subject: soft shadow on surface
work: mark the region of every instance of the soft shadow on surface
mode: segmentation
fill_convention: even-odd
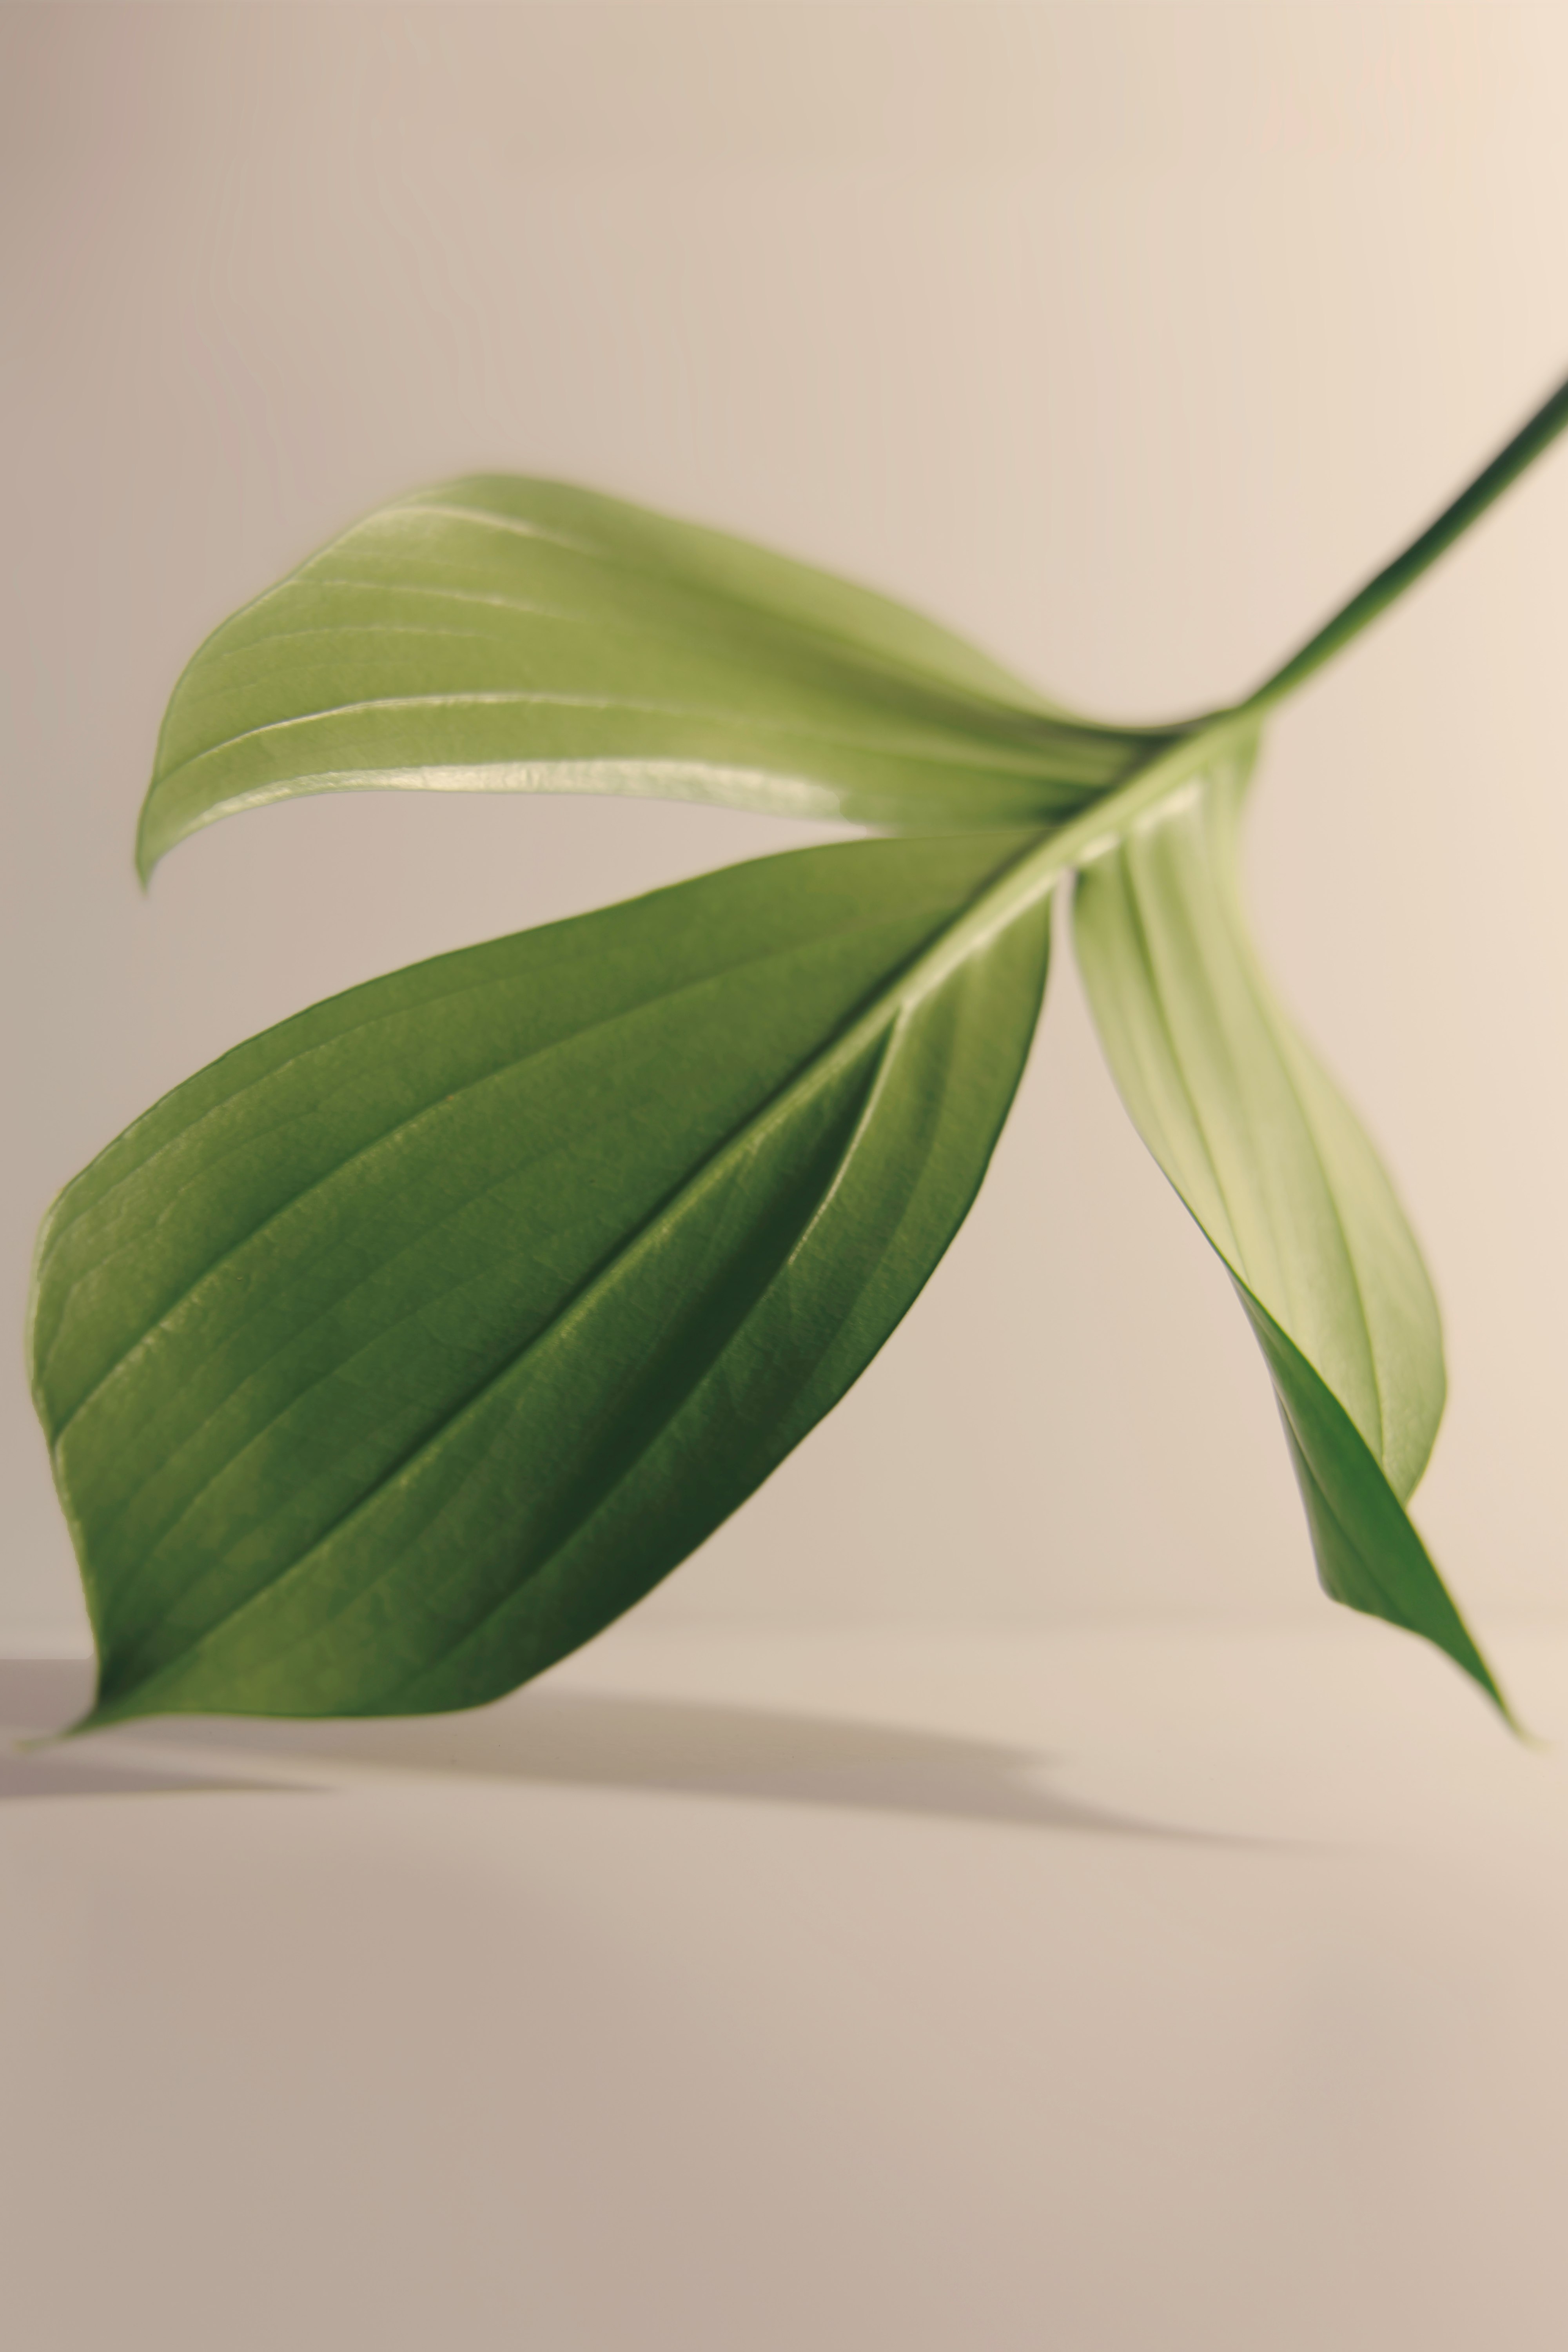
[[[68,1660],[0,1660],[0,1801],[13,1799],[211,1791],[300,1792],[305,1783],[264,1773],[255,1778],[245,1771],[242,1759],[234,1773],[215,1772],[210,1756],[183,1765],[178,1759],[138,1755],[133,1743],[121,1734],[32,1751],[25,1745],[68,1724],[84,1711],[91,1696],[92,1673],[88,1663]]]
[[[301,1793],[300,1782],[214,1775],[210,1766],[184,1769],[144,1761],[118,1749],[95,1753],[91,1748],[40,1754],[19,1752],[5,1744],[6,1735],[0,1732],[0,1802],[19,1799],[210,1791],[275,1793]]]
[[[186,1745],[203,1753],[186,1786],[266,1786],[262,1780],[213,1782],[216,1753],[245,1762],[285,1758],[552,1785],[687,1794],[1221,1846],[1258,1843],[1125,1815],[1055,1791],[1047,1783],[1049,1757],[962,1735],[776,1709],[533,1686],[489,1706],[458,1715],[342,1721],[169,1717],[101,1736],[128,1764],[138,1738],[160,1748],[158,1786],[178,1785],[169,1751]],[[68,1722],[86,1706],[90,1679],[77,1664],[52,1661],[0,1665],[0,1723],[43,1729]],[[50,1751],[26,1763],[90,1758],[100,1744],[96,1736],[78,1748]],[[120,1765],[105,1786],[129,1786]]]

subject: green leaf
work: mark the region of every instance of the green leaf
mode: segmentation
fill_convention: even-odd
[[[1438,1313],[1420,1255],[1384,1171],[1360,1125],[1279,1008],[1258,965],[1241,908],[1237,821],[1252,761],[1248,746],[1193,780],[1087,865],[1077,885],[1073,933],[1094,1018],[1121,1095],[1141,1134],[1230,1271],[1268,1360],[1307,1510],[1321,1582],[1335,1599],[1426,1636],[1452,1657],[1508,1712],[1496,1684],[1402,1507],[1423,1473],[1443,1410],[1445,1382]]]
[[[164,721],[137,847],[143,876],[175,842],[221,815],[300,793],[364,787],[613,792],[719,802],[786,814],[905,829],[964,830],[1058,824],[1126,776],[1176,731],[1106,729],[1059,712],[959,639],[894,603],[750,545],[580,488],[510,477],[476,477],[394,502],[363,520],[220,628],[197,653],[176,688]]]
[[[916,1297],[972,1202],[1020,1075],[1045,983],[1051,876],[1031,835],[868,841],[752,862],[616,908],[416,965],[323,1003],[237,1049],[158,1104],[66,1190],[43,1231],[29,1336],[36,1391],[79,1549],[101,1660],[96,1722],[182,1709],[310,1715],[434,1711],[493,1699],[563,1655],[627,1608],[731,1513],[851,1384]]]
[[[1568,422],[1564,384],[1442,513],[1237,708],[1180,728],[1121,730],[1071,718],[917,614],[780,558],[585,492],[509,478],[471,478],[383,509],[218,630],[187,669],[167,712],[138,845],[142,869],[217,815],[305,792],[383,786],[618,791],[700,798],[938,836],[770,861],[389,977],[251,1042],[160,1104],[68,1189],[45,1225],[29,1319],[33,1373],[100,1647],[98,1722],[176,1708],[309,1714],[443,1709],[496,1696],[591,1636],[700,1543],[840,1396],[910,1305],[972,1201],[1017,1080],[1044,986],[1052,887],[1085,861],[1079,932],[1096,1011],[1133,1113],[1228,1262],[1271,1366],[1329,1590],[1431,1637],[1499,1696],[1401,1507],[1428,1453],[1443,1397],[1436,1316],[1420,1261],[1369,1145],[1268,1001],[1242,930],[1233,867],[1238,740],[1416,580]]]

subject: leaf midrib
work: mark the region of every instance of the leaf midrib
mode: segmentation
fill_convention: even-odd
[[[206,1628],[137,1689],[143,1696],[309,1567],[312,1559],[383,1491],[437,1444],[534,1354],[590,1306],[600,1290],[646,1248],[656,1227],[721,1177],[726,1160],[752,1150],[815,1088],[829,1082],[840,1063],[854,1059],[847,1039],[863,1025],[857,1023],[855,1030],[826,1044],[762,1108],[719,1140],[647,1214],[629,1234],[619,1238],[552,1309],[549,1317],[443,1415],[438,1424],[414,1440],[299,1553],[214,1625]],[[209,1564],[180,1588],[176,1600],[184,1603],[207,1576],[221,1571],[222,1563]],[[349,1598],[356,1601],[394,1571],[394,1559]],[[859,1118],[834,1169],[837,1175],[863,1129]],[[200,1499],[199,1493],[159,1537],[162,1543]],[[889,1034],[897,1026],[897,1011],[883,1025]],[[868,1083],[868,1101],[875,1090],[875,1071]]]
[[[757,970],[770,963],[797,956],[803,951],[799,941],[740,955],[677,986],[662,989],[631,1005],[620,1005],[608,1013],[499,1063],[396,1119],[302,1186],[207,1263],[177,1293],[161,1307],[153,1321],[137,1335],[60,1421],[51,1444],[57,1450],[81,1412],[131,1360],[143,1344],[229,1261],[321,1187],[335,1181],[343,1171],[383,1150],[428,1118],[445,1111],[449,1103],[552,1055],[570,1048],[605,1029],[658,1006],[671,1006],[682,997],[724,982],[739,972]],[[232,1095],[213,1106],[120,1179],[112,1189],[78,1214],[89,1215],[118,1190],[142,1176],[168,1150],[185,1143],[207,1119],[221,1115],[236,1098]],[[808,944],[812,946],[864,936],[892,926],[903,919],[905,909],[847,920]],[[205,1162],[197,1173],[174,1193],[160,1214],[160,1223],[175,1213],[181,1200],[193,1187],[205,1181],[213,1167],[254,1147],[255,1136],[246,1136],[214,1161]],[[275,1064],[266,1076],[268,1083],[298,1068],[311,1055],[328,1051],[340,1041],[335,1035],[306,1047],[302,1053]],[[58,1318],[61,1324],[80,1282],[100,1273],[105,1261],[95,1260],[90,1269],[73,1278],[61,1301]],[[373,1022],[357,1025],[356,1033],[400,1016],[391,1013],[375,1016]],[[121,1244],[113,1255],[138,1245],[134,1238]],[[926,951],[918,949],[900,969],[900,972]],[[460,1209],[483,1197],[483,1192],[467,1197]],[[48,1358],[39,1367],[41,1381],[47,1379]],[[436,1231],[446,1220],[444,1216],[424,1231]],[[479,982],[477,987],[505,983]],[[193,1438],[206,1423],[189,1433]],[[274,1135],[281,1130],[276,1127],[267,1131]],[[341,1297],[353,1296],[353,1288]]]
[[[268,721],[227,735],[161,772],[155,782],[163,793],[208,762],[232,752],[237,746],[297,730],[377,712],[521,707],[592,710],[733,725],[742,715],[747,732],[797,739],[832,750],[871,753],[939,770],[978,772],[1020,781],[1048,780],[1025,750],[965,740],[948,751],[928,740],[910,742],[891,732],[845,733],[805,720],[762,715],[732,706],[666,702],[645,698],[518,688],[455,690],[417,695],[362,698]],[[556,757],[483,764],[545,767],[563,762]],[[695,770],[726,764],[698,758],[682,761]],[[432,763],[412,760],[401,772],[418,774]],[[593,764],[593,755],[571,754],[572,764]],[[306,784],[311,778],[308,772],[289,779],[290,784]],[[758,774],[795,772],[758,768]]]

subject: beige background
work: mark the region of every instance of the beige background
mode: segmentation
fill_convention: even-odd
[[[1419,1512],[1543,1750],[1521,1746],[1420,1647],[1321,1603],[1260,1365],[1215,1265],[1119,1113],[1062,960],[1027,1086],[978,1210],[918,1309],[841,1412],[650,1605],[512,1702],[409,1725],[169,1724],[17,1753],[82,1703],[87,1666],[4,1654],[81,1644],[73,1570],[11,1345],[0,1407],[7,1538],[0,1588],[0,2308],[36,2352],[1560,2352],[1568,2058],[1568,1639],[1561,1491],[1564,1192],[1566,450],[1276,729],[1250,844],[1258,925],[1288,994],[1375,1124],[1434,1261],[1448,1321],[1454,1401]],[[475,464],[563,473],[768,539],[924,603],[1089,709],[1164,712],[1238,690],[1435,505],[1568,363],[1568,13],[1523,9],[46,9],[0,16],[7,1108],[0,1177],[0,1326],[18,1328],[30,1233],[53,1190],[159,1091],[250,1031],[376,970],[802,836],[719,814],[605,802],[321,801],[215,827],[136,893],[130,840],[163,696],[203,631],[333,529],[397,488]]]
[[[0,1322],[19,1328],[31,1232],[54,1189],[155,1095],[233,1042],[326,992],[420,956],[808,835],[708,811],[595,803],[326,802],[242,818],[184,847],[141,899],[130,838],[163,698],[202,633],[331,531],[391,492],[478,464],[569,476],[770,541],[921,603],[1088,709],[1162,715],[1238,691],[1451,489],[1568,361],[1568,15],[1557,8],[39,8],[7,11],[0,36],[0,238],[3,242],[7,1100]],[[1568,452],[1279,725],[1258,799],[1251,866],[1259,928],[1286,991],[1381,1138],[1432,1258],[1449,1327],[1453,1402],[1418,1516],[1477,1616],[1563,1608],[1562,1324],[1568,1291],[1563,689]],[[671,1617],[1288,1615],[1320,1606],[1263,1374],[1222,1279],[1110,1098],[1063,958],[1026,1093],[973,1219],[903,1331],[836,1418],[650,1606]],[[0,1635],[47,1648],[82,1640],[72,1565],[12,1347],[2,1397],[7,1541]]]

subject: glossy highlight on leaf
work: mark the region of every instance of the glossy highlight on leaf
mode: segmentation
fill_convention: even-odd
[[[165,719],[138,844],[143,876],[175,842],[221,815],[304,793],[379,787],[616,793],[718,802],[775,814],[927,831],[1045,825],[1065,820],[1128,774],[1174,730],[1105,728],[1058,711],[959,638],[893,602],[741,541],[571,486],[510,477],[472,477],[392,503],[353,527],[209,637],[179,682]]]
[[[67,1189],[44,1233],[31,1331],[36,1391],[79,1546],[100,1654],[97,1723],[167,1710],[361,1715],[467,1706],[500,1695],[585,1640],[647,1591],[748,1496],[855,1380],[917,1295],[973,1201],[1024,1064],[1045,982],[1050,896],[1040,888],[986,912],[1034,836],[854,843],[752,862],[576,919],[437,959],[323,1003],[240,1047],[170,1095]]]

